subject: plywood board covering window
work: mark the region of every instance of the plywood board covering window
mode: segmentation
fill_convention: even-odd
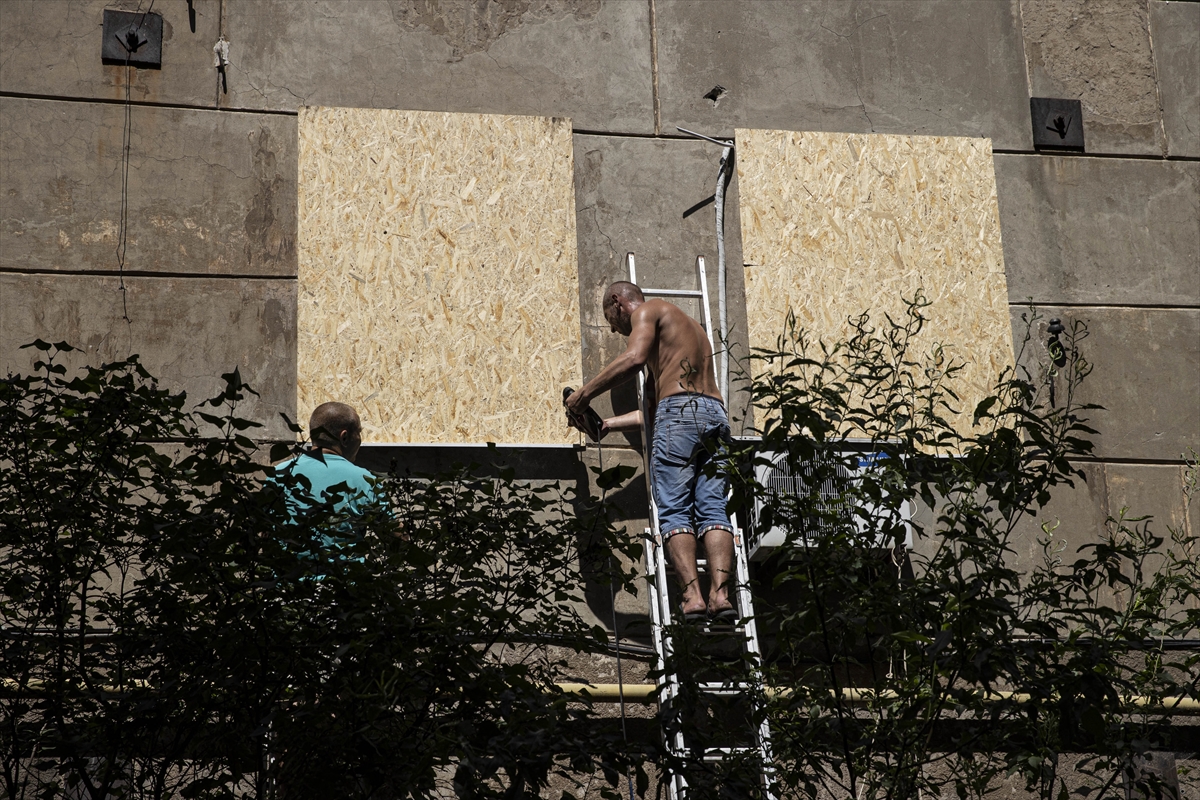
[[[989,139],[800,132],[738,129],[736,133],[741,221],[750,347],[773,348],[783,331],[789,310],[795,312],[797,324],[828,343],[844,337],[850,329],[846,319],[868,312],[875,321],[904,311],[903,301],[920,290],[933,304],[924,312],[930,319],[916,344],[918,356],[940,345],[966,365],[952,386],[963,402],[955,427],[966,433],[975,404],[989,393],[997,377],[1014,359],[991,144]]]
[[[451,443],[565,443],[577,440],[566,428],[561,403],[561,387],[580,384],[580,332],[571,127],[566,119],[345,108],[302,108],[299,119],[299,218],[298,408],[303,420],[321,401],[340,400],[359,408],[368,441]]]

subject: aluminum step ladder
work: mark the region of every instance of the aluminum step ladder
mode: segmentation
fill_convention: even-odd
[[[650,598],[652,636],[661,674],[658,678],[660,705],[678,710],[681,686],[678,674],[667,671],[674,664],[675,646],[671,630],[673,615],[665,542],[661,533],[650,465],[652,436],[648,424],[650,417],[646,404],[644,372],[637,375],[638,404],[642,414],[643,455],[649,502],[651,526],[645,530],[645,556]],[[765,800],[775,800],[769,726],[758,705],[763,697],[761,675],[755,667],[741,681],[699,682],[696,687],[703,696],[749,699],[752,715],[762,719],[747,732],[751,743],[746,746],[705,748],[701,757],[705,762],[714,763],[740,753],[755,753],[762,770],[762,795]],[[734,534],[734,604],[740,621],[732,625],[704,625],[704,634],[737,635],[746,662],[755,665],[761,664],[761,649],[749,585],[749,568],[744,534],[735,516],[730,515]],[[712,347],[713,337],[704,257],[697,256],[697,269],[700,289],[692,290],[640,288],[646,298],[689,298],[699,300],[701,323]],[[683,724],[676,724],[673,732],[665,732],[667,751],[679,758],[686,758],[690,753]],[[685,775],[673,771],[669,780],[669,797],[673,800],[688,800],[688,781]],[[638,283],[634,253],[626,256],[629,282]],[[705,560],[698,558],[697,564],[702,572],[706,571]],[[716,370],[716,352],[714,348],[714,375]]]

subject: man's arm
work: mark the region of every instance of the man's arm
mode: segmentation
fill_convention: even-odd
[[[608,418],[603,421],[602,434],[615,431],[625,431],[638,430],[641,426],[642,416],[640,410],[635,410],[624,414]]]
[[[627,413],[609,418],[603,421],[602,436],[608,432],[637,430],[641,428],[643,416],[641,410],[635,410]],[[648,430],[652,430],[656,405],[656,395],[654,378],[653,374],[647,374],[644,382],[643,391],[645,399],[645,404],[649,414],[649,421]]]
[[[656,337],[658,317],[647,304],[642,304],[633,314],[631,320],[632,329],[626,350],[611,362],[597,375],[564,401],[569,410],[579,414],[590,405],[591,400],[629,379],[646,364]]]

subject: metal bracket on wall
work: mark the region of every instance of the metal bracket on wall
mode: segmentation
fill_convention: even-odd
[[[163,30],[163,20],[161,14],[120,11],[105,8],[103,16],[102,63],[112,65],[130,65],[140,68],[161,69]]]
[[[1033,97],[1030,102],[1033,142],[1036,149],[1084,152],[1084,135],[1081,102],[1076,99],[1041,98]]]

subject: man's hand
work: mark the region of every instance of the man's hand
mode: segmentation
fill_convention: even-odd
[[[584,396],[581,390],[576,390],[563,402],[569,412],[573,414],[580,415],[589,407],[590,403],[584,400]]]

